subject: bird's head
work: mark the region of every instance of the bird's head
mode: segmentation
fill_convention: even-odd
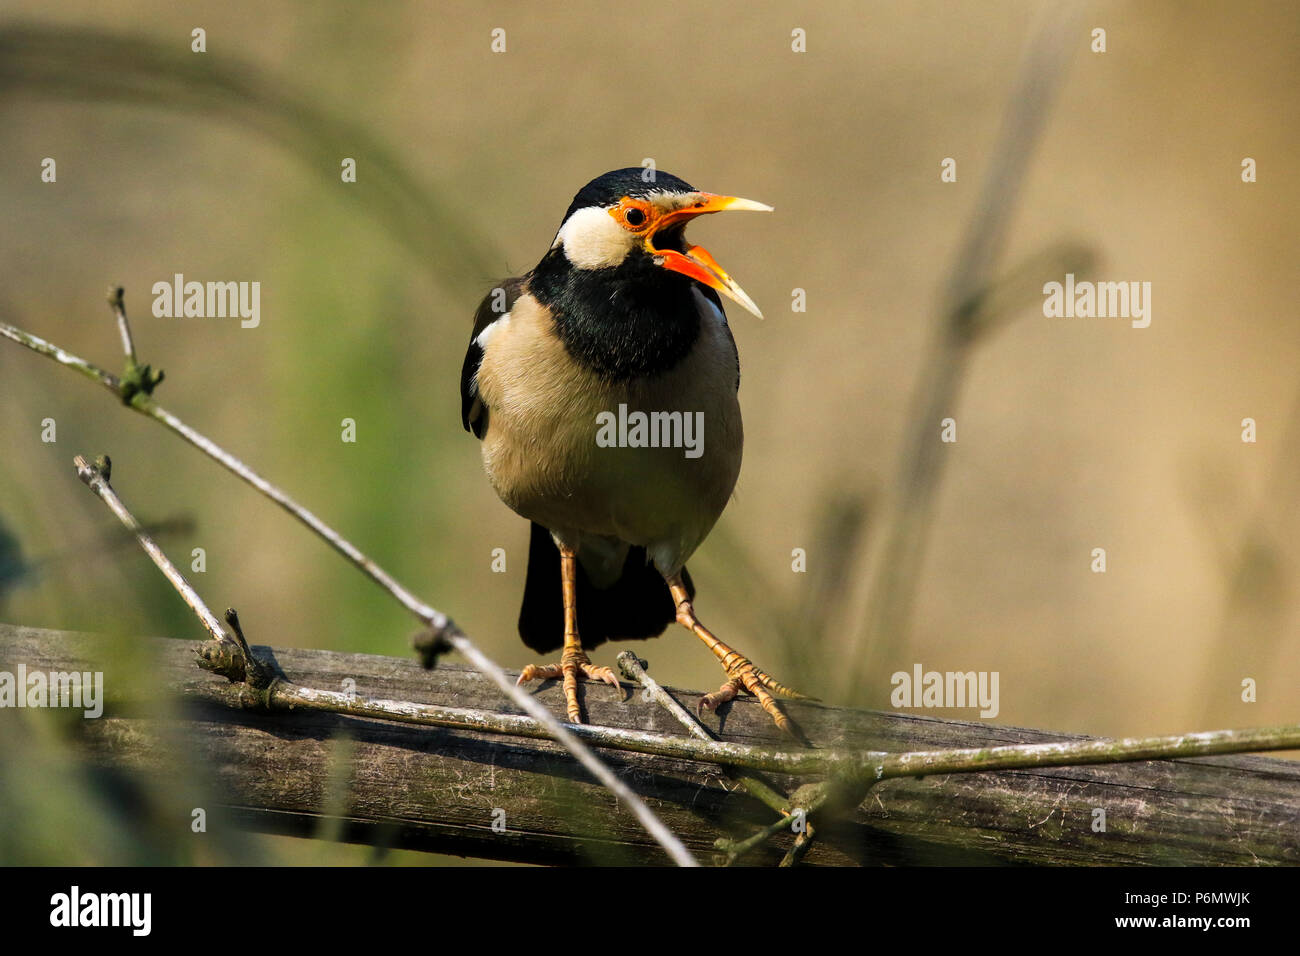
[[[571,267],[583,270],[600,270],[648,264],[690,278],[722,293],[761,319],[761,313],[755,303],[703,247],[687,244],[684,234],[686,224],[697,216],[729,210],[772,211],[770,206],[750,200],[698,191],[681,179],[657,170],[651,175],[640,166],[609,172],[591,181],[577,193],[557,233],[551,250],[561,250]]]

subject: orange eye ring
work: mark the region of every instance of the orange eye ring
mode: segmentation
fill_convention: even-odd
[[[656,211],[652,204],[647,201],[624,196],[618,205],[609,210],[611,215],[625,228],[634,233],[639,234],[650,231],[657,216]]]

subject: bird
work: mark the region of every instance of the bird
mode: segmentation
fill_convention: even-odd
[[[487,293],[476,312],[461,378],[462,425],[480,441],[484,469],[500,500],[531,523],[528,562],[518,628],[524,644],[541,655],[562,649],[559,663],[525,665],[517,682],[562,678],[568,720],[582,723],[578,676],[621,687],[611,668],[593,664],[586,651],[606,641],[655,637],[676,621],[705,643],[726,672],[726,683],[700,700],[700,710],[713,710],[744,692],[754,695],[779,728],[796,733],[776,698],[802,698],[706,629],[694,610],[695,586],[685,567],[730,501],[740,470],[743,448],[738,351],[721,302],[724,296],[761,319],[757,305],[704,248],[685,240],[686,224],[700,216],[728,210],[772,211],[772,207],[752,200],[700,191],[674,175],[645,167],[629,167],[597,176],[576,193],[546,253],[528,274],[503,281]]]

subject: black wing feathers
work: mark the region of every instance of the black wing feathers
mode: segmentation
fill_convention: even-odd
[[[717,291],[697,282],[697,289],[716,306],[721,317],[724,330],[731,345],[735,370],[736,391],[738,391],[740,382],[740,370],[738,353],[733,334],[730,329],[721,298]]]
[[[477,343],[478,336],[492,323],[510,311],[524,290],[524,279],[511,277],[488,293],[476,311],[474,325],[461,376],[462,423],[465,428],[481,439],[486,431],[487,423],[486,411],[478,400],[476,377],[483,355],[483,350]],[[501,294],[498,289],[504,291],[504,303],[501,302]]]

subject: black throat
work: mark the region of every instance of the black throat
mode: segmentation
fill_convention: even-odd
[[[671,369],[687,356],[700,334],[700,313],[692,290],[696,283],[687,277],[655,265],[649,255],[633,252],[617,267],[590,270],[573,267],[560,247],[550,250],[528,277],[528,288],[535,298],[552,312],[558,333],[570,354],[604,378],[615,382],[658,375]]]

